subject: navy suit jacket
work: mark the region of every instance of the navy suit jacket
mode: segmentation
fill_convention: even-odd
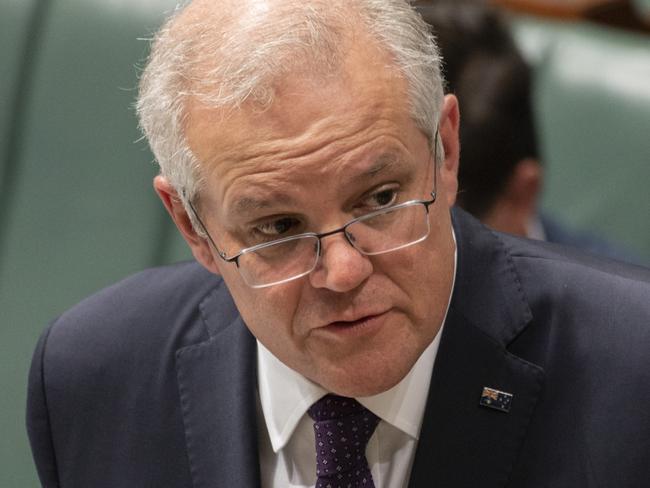
[[[582,256],[552,245],[514,238],[489,231],[462,211],[454,211],[454,224],[458,245],[458,267],[453,297],[433,373],[423,425],[409,487],[599,487],[636,488],[650,484],[650,271]],[[192,263],[145,271],[92,296],[53,322],[42,335],[35,353],[29,381],[28,430],[38,471],[44,486],[69,488],[168,487],[256,487],[260,485],[257,441],[255,340],[244,325],[222,280]],[[485,385],[514,395],[508,414],[478,405]]]

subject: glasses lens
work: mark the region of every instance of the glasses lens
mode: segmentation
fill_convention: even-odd
[[[415,203],[404,207],[390,208],[384,212],[363,217],[347,227],[346,232],[351,243],[361,252],[368,255],[380,254],[400,249],[409,246],[426,239],[430,230],[427,210],[425,206],[419,203]]]
[[[238,259],[239,270],[245,282],[250,286],[258,288],[277,284],[306,275],[313,270],[317,262],[319,249],[319,241],[317,237],[311,236],[305,236],[272,243],[267,246],[248,252],[243,253]]]

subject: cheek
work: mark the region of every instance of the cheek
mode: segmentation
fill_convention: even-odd
[[[240,280],[237,284],[229,287],[238,309],[246,325],[256,338],[272,351],[277,349],[279,343],[285,344],[294,340],[290,337],[294,335],[292,327],[293,318],[297,307],[299,293],[291,283],[274,287],[259,289],[253,289]]]
[[[376,257],[375,272],[379,272],[387,277],[396,285],[407,293],[412,298],[413,293],[421,289],[421,284],[432,279],[433,267],[436,253],[429,241],[431,236],[427,240],[396,252]]]
[[[433,317],[436,322],[441,310],[445,310],[448,301],[453,273],[454,247],[449,227],[432,225],[431,232],[426,240],[402,251],[387,255],[376,270],[380,270],[402,293],[402,297],[406,297],[405,305],[416,322],[423,320],[429,323]]]

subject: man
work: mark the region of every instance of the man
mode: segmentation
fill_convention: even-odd
[[[142,81],[138,106],[142,125],[162,170],[153,185],[199,262],[146,271],[93,296],[52,323],[38,344],[30,377],[28,427],[38,471],[45,486],[285,487],[522,486],[637,486],[647,478],[650,427],[644,406],[650,401],[648,270],[603,263],[488,231],[462,211],[451,212],[457,189],[459,111],[454,96],[443,97],[437,51],[424,23],[406,2],[389,0],[195,1],[172,18],[157,36]]]
[[[437,43],[444,57],[444,73],[448,91],[456,95],[463,112],[460,134],[463,149],[462,164],[459,170],[459,187],[458,204],[490,227],[500,231],[575,247],[597,254],[633,263],[643,263],[642,259],[619,244],[615,244],[592,233],[570,229],[539,209],[539,201],[542,195],[544,171],[539,153],[533,103],[533,83],[531,70],[521,55],[507,26],[497,10],[481,0],[430,0],[416,2],[426,22],[433,26]]]

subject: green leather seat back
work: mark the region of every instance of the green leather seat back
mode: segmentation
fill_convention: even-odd
[[[536,67],[536,101],[543,156],[547,169],[543,205],[555,215],[576,227],[597,232],[623,243],[650,261],[650,109],[650,37],[585,23],[542,22],[522,17],[515,25],[516,35],[529,58]]]
[[[26,373],[25,366],[32,344],[26,344],[33,341],[33,335],[16,329],[7,322],[8,302],[3,298],[6,292],[0,289],[0,392],[0,471],[0,486],[37,486],[22,425],[25,394]],[[24,53],[31,31],[31,20],[34,1],[24,0],[3,0],[0,9],[0,203],[0,243],[8,231],[3,224],[10,214],[6,198],[15,168],[12,155],[15,145],[9,142],[13,140],[15,119],[20,118],[18,97],[21,93],[21,83],[26,67]],[[5,258],[0,253],[0,267]],[[32,324],[22,324],[28,327]]]
[[[0,66],[1,70],[0,81],[0,190],[4,190],[7,174],[9,170],[8,153],[10,149],[9,144],[13,120],[15,116],[16,92],[19,88],[25,67],[24,50],[29,38],[31,16],[35,0],[2,0],[0,7]]]
[[[175,0],[140,1],[122,0],[50,0],[34,56],[21,116],[12,162],[16,169],[0,238],[0,351],[3,374],[0,423],[0,486],[38,486],[24,429],[25,388],[28,366],[36,340],[47,321],[95,290],[143,268],[168,261],[173,253],[188,255],[178,243],[175,231],[150,183],[156,171],[152,156],[139,133],[132,105],[137,90],[137,63],[144,59],[149,44],[137,38],[147,37],[159,26],[163,11],[174,7]],[[11,42],[1,45],[3,65],[15,65],[27,33],[19,26],[28,13],[29,2],[10,0],[13,7],[23,3],[11,21],[13,31],[4,31],[6,17],[3,9],[2,39],[13,35]],[[2,84],[2,96],[13,93]]]

